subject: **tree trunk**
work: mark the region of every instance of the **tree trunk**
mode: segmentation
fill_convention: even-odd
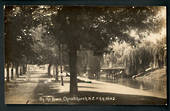
[[[16,64],[16,73],[17,79],[19,77],[18,68],[18,66],[20,65]]]
[[[61,85],[64,86],[63,76],[62,67],[62,44],[59,44],[59,55],[60,67],[61,80]]]
[[[7,63],[7,82],[11,81],[9,79],[9,63]]]
[[[76,94],[78,92],[77,83],[77,70],[76,66],[77,60],[77,52],[76,48],[72,48],[69,53],[69,60],[70,74],[70,94]]]
[[[14,68],[12,63],[11,74],[11,80],[15,79],[14,78],[14,73],[13,68]]]
[[[48,75],[50,78],[51,73],[50,75],[51,72],[50,68],[51,69],[52,64],[49,64],[48,69]]]
[[[23,73],[21,74],[25,74],[25,66],[23,64],[22,68],[23,70],[22,71]]]
[[[23,67],[23,74],[26,74],[27,68],[27,64],[24,64]]]
[[[21,68],[24,68],[20,66],[20,75],[24,74],[23,73],[23,69]]]
[[[58,81],[58,65],[56,63],[56,81]]]
[[[97,58],[97,79],[100,79],[100,70],[101,66],[100,65],[101,57],[99,55]]]

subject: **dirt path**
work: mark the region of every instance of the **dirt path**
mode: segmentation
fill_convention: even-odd
[[[45,77],[47,77],[47,74],[43,73],[28,73],[24,75],[19,77],[20,78],[16,78],[16,80],[14,80],[8,83],[4,83],[6,84],[5,91],[6,89],[5,95],[5,99],[6,97],[5,102],[7,104],[31,104],[34,100],[34,96],[33,98],[35,87],[36,89],[37,85],[39,82],[40,81],[44,79],[49,79]]]

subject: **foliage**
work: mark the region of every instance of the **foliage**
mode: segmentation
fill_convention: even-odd
[[[16,63],[25,63],[27,58],[27,60],[29,60],[35,56],[35,53],[31,50],[31,46],[33,43],[33,41],[30,34],[29,30],[31,26],[32,25],[27,23],[30,22],[31,24],[31,13],[30,15],[32,9],[31,9],[27,7],[9,6],[6,6],[5,11],[5,59],[6,57],[5,62],[7,63],[11,62]]]

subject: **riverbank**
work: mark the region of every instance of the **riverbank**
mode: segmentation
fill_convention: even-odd
[[[142,76],[136,77],[136,80],[140,80],[144,79],[147,80],[151,79],[158,80],[165,80],[165,82],[167,78],[166,67],[164,67],[159,69],[158,69],[151,72],[149,72],[145,74]]]
[[[146,84],[152,85],[156,88],[154,89],[157,89],[161,91],[165,92],[164,95],[166,98],[167,96],[167,78],[166,67],[162,67],[164,68],[160,68],[153,71],[147,73],[141,76],[135,78],[135,80],[142,82]]]

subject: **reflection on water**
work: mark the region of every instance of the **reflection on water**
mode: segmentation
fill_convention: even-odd
[[[141,79],[143,80],[137,80],[130,78],[125,77],[115,78],[117,79],[108,78],[105,76],[101,76],[100,79],[102,81],[114,83],[119,84],[133,88],[139,89],[151,92],[156,94],[160,94],[164,97],[166,97],[166,81],[164,80],[154,80],[148,79],[150,80],[146,79],[148,80]]]

